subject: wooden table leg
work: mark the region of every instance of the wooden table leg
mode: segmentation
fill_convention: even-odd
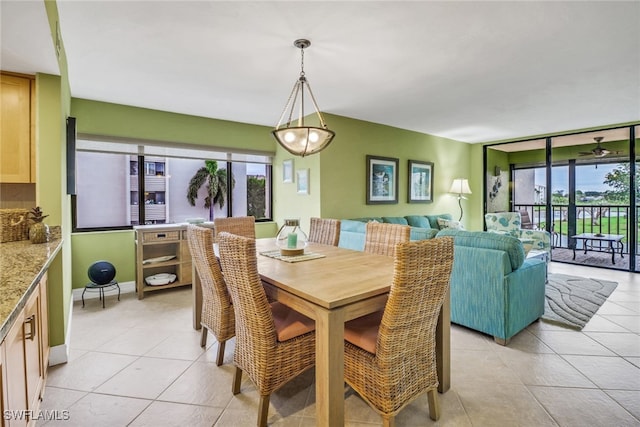
[[[193,319],[193,328],[197,330],[201,329],[202,298],[202,289],[200,280],[194,264],[192,267],[192,285],[193,307],[193,311],[192,315]]]
[[[316,318],[316,409],[317,426],[335,427],[344,427],[344,323],[345,319],[344,312],[339,310],[318,310]]]
[[[439,382],[438,391],[444,393],[449,390],[451,385],[450,358],[450,292],[447,291],[438,319],[436,330],[436,356],[437,370]]]

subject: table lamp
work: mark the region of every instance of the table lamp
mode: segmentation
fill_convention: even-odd
[[[460,216],[459,221],[462,221],[463,211],[461,203],[461,199],[468,199],[463,194],[472,194],[470,189],[469,184],[467,179],[458,178],[454,179],[452,185],[450,189],[450,193],[457,194],[458,201],[460,209]]]

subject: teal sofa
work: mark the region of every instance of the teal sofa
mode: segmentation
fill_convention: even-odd
[[[515,237],[494,233],[446,229],[438,232],[437,237],[454,236],[454,262],[451,277],[451,322],[491,335],[498,344],[506,345],[512,337],[542,316],[544,311],[545,295],[546,265],[544,261],[536,258],[527,259],[521,241]]]
[[[410,235],[410,240],[421,240],[434,238],[439,231],[437,218],[442,218],[452,220],[451,214],[442,214],[440,215],[413,215],[402,217],[366,217],[350,219],[342,219],[338,246],[340,247],[362,251],[364,250],[366,222],[375,221],[383,223],[391,223],[411,226]]]

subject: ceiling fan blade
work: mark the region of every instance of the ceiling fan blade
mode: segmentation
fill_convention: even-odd
[[[594,153],[592,152],[580,152],[578,153],[581,157],[582,156],[594,155]]]

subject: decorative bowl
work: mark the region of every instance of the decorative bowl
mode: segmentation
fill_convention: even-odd
[[[146,277],[145,280],[148,285],[153,286],[165,285],[171,283],[176,280],[177,276],[171,273],[158,273],[158,274]]]

